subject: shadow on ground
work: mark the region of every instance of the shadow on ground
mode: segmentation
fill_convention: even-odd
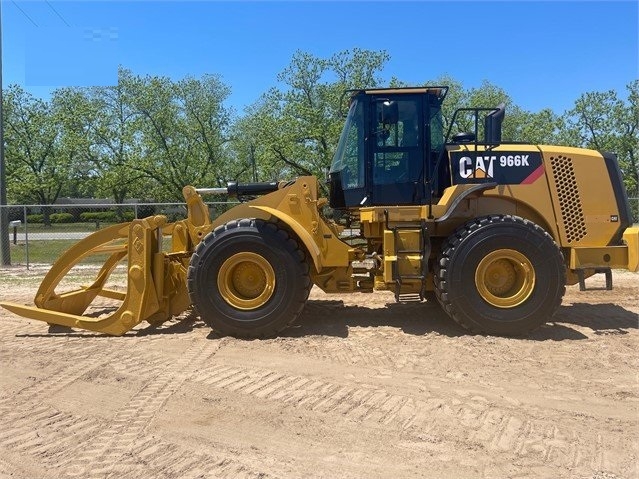
[[[294,325],[280,333],[280,337],[297,338],[316,335],[346,338],[351,328],[367,328],[388,327],[400,330],[406,334],[420,336],[433,333],[453,337],[457,337],[472,334],[461,327],[445,314],[438,304],[431,302],[399,304],[391,302],[383,308],[371,308],[355,305],[346,305],[340,300],[310,300]],[[597,304],[576,303],[561,306],[555,316],[540,328],[534,331],[527,338],[519,338],[539,341],[582,340],[590,337],[589,330],[595,335],[627,334],[633,329],[639,329],[639,320],[637,314],[614,304]],[[184,334],[200,328],[208,328],[193,311],[190,311],[179,320],[172,320],[160,325],[143,325],[125,334],[124,337],[135,337],[156,335]],[[21,337],[66,336],[114,337],[109,335],[51,325],[47,333],[16,335]],[[213,331],[206,338],[215,339],[221,337]]]
[[[620,335],[627,334],[634,329],[639,329],[639,316],[635,313],[613,303],[601,304],[575,303],[561,306],[551,321],[532,333],[530,338],[540,340],[584,339],[589,338],[574,327],[591,329],[594,335]]]
[[[287,337],[299,337],[311,335],[321,335],[341,337],[348,337],[349,328],[358,327],[390,327],[399,329],[408,335],[423,335],[433,333],[454,337],[472,334],[457,324],[445,314],[438,304],[428,303],[401,304],[390,303],[384,308],[373,309],[361,306],[347,306],[341,301],[326,301],[316,300],[309,302],[294,327],[285,330],[281,335]],[[552,340],[581,340],[590,337],[581,330],[588,327],[595,335],[604,334],[626,334],[633,329],[639,329],[638,315],[616,304],[593,304],[577,303],[561,306],[555,316],[549,319],[547,323],[524,339],[541,341]]]
[[[453,337],[465,334],[464,330],[453,322],[438,305],[431,302],[398,304],[399,303],[388,303],[385,308],[369,308],[364,306],[346,305],[340,300],[310,300],[301,314],[294,326],[282,332],[281,336],[290,337],[299,337],[313,335],[322,335],[340,337],[347,337],[350,328],[361,327],[367,328],[382,327],[390,327],[399,329],[407,334],[416,335],[422,335],[430,333],[438,333]]]

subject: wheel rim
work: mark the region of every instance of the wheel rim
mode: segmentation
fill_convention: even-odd
[[[275,289],[275,274],[271,265],[265,258],[258,254],[249,252],[242,252],[229,257],[221,266],[218,273],[218,288],[223,299],[232,307],[242,310],[251,310],[259,308],[269,301]]]
[[[501,308],[513,308],[519,306],[531,296],[536,280],[533,266],[526,256],[515,250],[507,249],[501,249],[492,252],[483,258],[476,269],[475,282],[477,290],[482,298],[493,306]]]

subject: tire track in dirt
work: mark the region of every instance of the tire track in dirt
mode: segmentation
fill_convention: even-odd
[[[0,448],[37,458],[50,465],[56,465],[67,456],[76,454],[77,444],[89,443],[99,425],[95,418],[79,417],[66,414],[53,407],[43,403],[42,399],[51,397],[87,375],[116,360],[129,359],[113,351],[101,349],[97,353],[94,341],[78,341],[79,348],[65,349],[65,355],[60,362],[62,366],[47,376],[11,395],[0,399]],[[86,354],[86,350],[91,351],[92,355]],[[30,355],[34,351],[25,351]]]
[[[153,476],[176,477],[187,477],[190,470],[208,470],[211,477],[235,477],[246,468],[241,464],[226,457],[212,457],[208,455],[194,453],[169,443],[164,443],[161,448],[157,439],[153,438],[142,439],[144,431],[165,403],[202,364],[206,364],[219,348],[223,341],[213,342],[199,339],[177,360],[138,391],[134,398],[109,421],[109,425],[92,438],[90,445],[81,451],[63,465],[69,477],[104,477],[110,474],[114,474],[119,477],[146,477],[151,469]],[[252,473],[248,476],[258,476]]]
[[[141,378],[147,378],[156,377],[162,375],[173,366],[176,361],[161,354],[161,351],[154,350],[148,351],[141,351],[136,343],[135,350],[136,354],[120,354],[108,364],[115,371],[132,377]]]
[[[15,407],[8,405],[19,399],[20,409],[26,409],[31,402],[39,403],[39,398],[43,396],[50,396],[57,392],[62,390],[74,382],[108,365],[119,371],[134,375],[153,376],[162,374],[173,361],[154,351],[148,352],[142,352],[137,348],[131,348],[130,352],[123,353],[119,348],[122,344],[110,342],[99,344],[87,338],[38,338],[37,345],[31,344],[15,350],[6,350],[11,359],[15,359],[17,353],[28,355],[38,354],[53,361],[58,361],[62,366],[56,371],[8,397],[0,398],[0,414]],[[114,338],[114,342],[123,340]],[[0,353],[1,358],[4,348]],[[54,356],[51,351],[56,351]]]
[[[33,380],[43,382],[79,362],[83,367],[77,379],[61,379],[76,392],[96,385],[92,395],[122,387],[118,405],[170,372],[180,385],[185,379],[197,384],[196,393],[206,397],[199,412],[215,414],[216,396],[253,409],[257,429],[261,420],[279,419],[263,427],[269,433],[282,426],[282,441],[294,440],[298,432],[304,441],[320,445],[328,439],[315,431],[316,426],[351,435],[353,458],[362,457],[381,435],[389,451],[387,462],[402,456],[417,478],[422,466],[437,465],[438,460],[472,466],[479,476],[492,477],[636,477],[636,422],[629,417],[637,408],[636,395],[624,396],[636,386],[636,317],[617,312],[625,337],[602,337],[615,333],[604,319],[588,322],[591,305],[565,310],[566,327],[579,332],[583,341],[516,341],[479,337],[448,337],[447,330],[420,328],[414,334],[390,325],[392,314],[385,315],[379,326],[356,310],[346,320],[325,318],[330,335],[321,335],[322,327],[310,328],[299,337],[250,342],[228,342],[235,350],[201,366],[202,371],[175,371],[173,358],[191,352],[192,340],[205,341],[199,331],[175,335],[134,333],[124,338],[101,338],[92,334],[46,335],[44,323],[0,324],[0,364],[7,365],[7,384],[15,389]],[[179,419],[162,414],[149,426],[131,425],[141,432],[122,441],[110,436],[121,453],[108,468],[99,456],[102,477],[256,477],[291,470],[275,464],[286,456],[286,447],[260,447],[259,441],[242,439],[234,428],[230,435],[218,430],[201,447],[196,440],[208,433],[193,414],[194,433],[170,434],[180,427]],[[35,383],[13,394],[8,416],[0,415],[0,469],[19,477],[64,477],[79,449],[101,437],[118,409],[110,406],[109,418],[71,405],[56,405],[50,397],[59,393],[55,384],[44,387],[42,395],[33,394]],[[188,408],[190,399],[180,393],[164,402]],[[567,333],[557,335],[543,328],[536,339],[571,339]],[[298,430],[281,418],[296,415]],[[7,404],[8,389],[0,392],[0,407]],[[321,474],[321,469],[299,468],[308,475]],[[10,421],[13,427],[5,434],[4,421]],[[601,314],[611,310],[611,304],[601,306]],[[59,394],[70,398],[72,390]]]
[[[79,418],[73,415],[61,412],[51,406],[42,406],[9,421],[9,427],[4,428],[0,434],[0,449],[16,453],[22,457],[26,455],[36,460],[38,464],[57,469],[61,461],[77,450],[79,444],[89,443],[102,425],[94,418]]]
[[[139,348],[147,343],[147,336],[131,338],[108,338],[74,337],[50,335],[39,337],[16,337],[15,344],[8,343],[4,337],[0,342],[0,361],[12,361],[21,356],[36,356],[52,360],[58,360],[62,363],[72,363],[71,367],[64,367],[44,380],[40,380],[17,394],[35,396],[45,392],[50,394],[63,389],[75,380],[88,376],[97,369],[107,365],[117,371],[136,377],[147,377],[161,374],[174,362],[156,350],[143,351]],[[130,344],[129,350],[124,352],[122,346],[125,342]],[[0,412],[3,402],[13,398],[0,399]]]
[[[95,356],[91,359],[82,354],[70,360],[66,358],[61,368],[44,378],[8,397],[0,399],[0,447],[4,450],[15,452],[36,458],[48,465],[56,465],[59,458],[73,452],[78,444],[89,440],[99,425],[94,418],[80,418],[66,414],[53,407],[42,403],[42,398],[49,397],[62,390],[92,370],[100,367],[103,362],[109,360],[108,354],[95,355],[95,346],[92,347]]]
[[[120,462],[113,465],[111,472],[114,476],[123,479],[137,479],[144,477],[165,478],[169,479],[176,478],[184,479],[189,478],[268,478],[267,474],[252,469],[236,459],[217,451],[210,451],[204,452],[196,451],[153,437],[146,437],[139,441],[137,440]]]
[[[40,397],[47,397],[63,389],[75,381],[79,379],[88,372],[105,364],[111,360],[111,354],[115,355],[115,351],[111,353],[103,351],[99,354],[95,354],[95,345],[93,348],[93,356],[89,356],[81,355],[77,357],[70,358],[66,357],[62,367],[55,372],[44,378],[10,396],[6,397],[0,399],[0,420],[5,417],[5,413],[16,410],[16,400],[19,401],[17,411],[29,410],[29,406],[40,404]],[[67,364],[72,361],[71,366]]]
[[[383,349],[372,344],[365,344],[360,341],[354,341],[347,339],[328,339],[321,341],[307,342],[291,344],[276,340],[273,344],[280,349],[309,358],[341,364],[360,366],[393,368],[398,369],[419,364],[427,360],[423,353],[407,354],[406,348],[401,349],[389,347]],[[384,341],[383,337],[380,342]]]
[[[604,460],[604,455],[617,456],[617,452],[624,444],[605,443],[604,438],[595,431],[588,431],[586,427],[569,428],[556,426],[556,421],[551,418],[547,420],[537,419],[528,419],[509,410],[482,404],[484,398],[476,397],[474,402],[469,405],[460,405],[456,411],[451,411],[452,415],[460,419],[460,423],[467,428],[469,441],[481,444],[493,454],[508,453],[523,458],[538,464],[555,465],[573,470],[592,471],[600,470],[607,466],[617,467],[624,462],[618,458],[611,462]]]
[[[421,400],[418,405],[413,398],[391,394],[375,386],[349,386],[333,384],[323,380],[315,380],[307,377],[291,375],[268,370],[249,369],[242,367],[223,366],[207,373],[202,372],[191,379],[212,387],[238,393],[251,395],[261,399],[302,407],[323,413],[336,413],[360,421],[373,420],[385,425],[395,424],[401,428],[407,428],[421,417],[420,411],[427,407],[427,402]]]
[[[22,356],[40,357],[44,360],[49,359],[52,361],[59,359],[65,360],[68,358],[82,362],[87,366],[93,362],[92,360],[96,355],[96,349],[102,350],[105,348],[97,348],[96,343],[89,338],[73,337],[46,336],[37,338],[29,337],[16,337],[15,343],[10,343],[4,340],[0,341],[0,361],[10,361]],[[104,354],[101,350],[99,354]]]
[[[375,423],[401,431],[409,439],[418,439],[426,432],[429,436],[460,441],[451,436],[451,426],[462,427],[467,431],[468,444],[477,444],[495,454],[495,462],[500,456],[505,465],[517,457],[534,463],[587,471],[597,471],[606,467],[616,469],[626,462],[619,452],[633,445],[608,439],[587,426],[575,421],[573,426],[558,426],[553,416],[546,419],[543,411],[539,411],[539,417],[531,418],[517,412],[517,405],[512,409],[494,405],[487,398],[477,395],[469,398],[451,393],[445,396],[437,396],[428,392],[420,392],[418,397],[389,393],[382,387],[367,385],[341,385],[322,380],[282,373],[270,370],[228,366],[197,374],[190,379],[213,388],[256,397],[260,399],[324,414],[339,415],[359,423]],[[618,427],[625,427],[625,422],[608,418],[607,423],[618,422]]]
[[[114,416],[107,428],[101,431],[97,437],[93,438],[90,445],[70,460],[65,466],[71,475],[77,477],[97,477],[104,476],[109,473],[114,464],[124,456],[133,442],[138,437],[168,399],[179,387],[186,378],[188,369],[200,364],[216,352],[220,344],[207,341],[196,341],[179,359],[171,364],[163,373],[156,375],[135,394],[132,400]]]

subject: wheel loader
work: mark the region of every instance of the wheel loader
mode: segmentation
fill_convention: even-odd
[[[392,291],[398,303],[435,299],[452,319],[473,333],[522,336],[550,320],[560,305],[567,285],[578,284],[586,290],[585,279],[595,274],[606,274],[606,287],[612,288],[611,269],[639,270],[639,226],[635,226],[615,154],[571,147],[526,144],[502,140],[503,105],[493,108],[461,108],[444,129],[441,107],[448,90],[444,85],[414,88],[351,90],[346,93],[350,106],[327,179],[328,198],[320,197],[318,178],[310,176],[275,183],[228,184],[227,188],[183,188],[188,218],[171,223],[159,215],[105,228],[80,241],[61,256],[46,275],[36,295],[34,307],[4,302],[1,306],[23,317],[120,336],[143,321],[158,325],[193,306],[203,321],[219,334],[247,338],[274,336],[292,324],[301,313],[313,284],[327,293]],[[66,274],[81,261],[97,254],[107,258],[91,284],[66,291],[60,286]],[[212,221],[203,197],[219,194],[244,200]],[[116,268],[126,268],[126,291],[110,288],[109,277]],[[91,314],[91,304],[99,297],[117,302],[107,314]],[[471,131],[450,133],[464,118]]]

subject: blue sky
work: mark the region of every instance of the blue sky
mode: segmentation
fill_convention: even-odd
[[[639,2],[635,1],[496,2],[338,1],[293,2],[201,1],[110,1],[2,0],[3,84],[17,83],[38,96],[45,97],[57,86],[113,84],[119,64],[141,75],[165,75],[175,79],[209,73],[218,74],[233,91],[228,103],[239,112],[277,82],[276,75],[288,65],[296,49],[327,57],[336,52],[354,48],[386,50],[391,57],[381,76],[418,84],[447,73],[468,87],[479,86],[484,79],[504,88],[518,105],[533,112],[548,107],[558,113],[570,108],[581,93],[613,89],[625,96],[625,85],[638,77]]]

